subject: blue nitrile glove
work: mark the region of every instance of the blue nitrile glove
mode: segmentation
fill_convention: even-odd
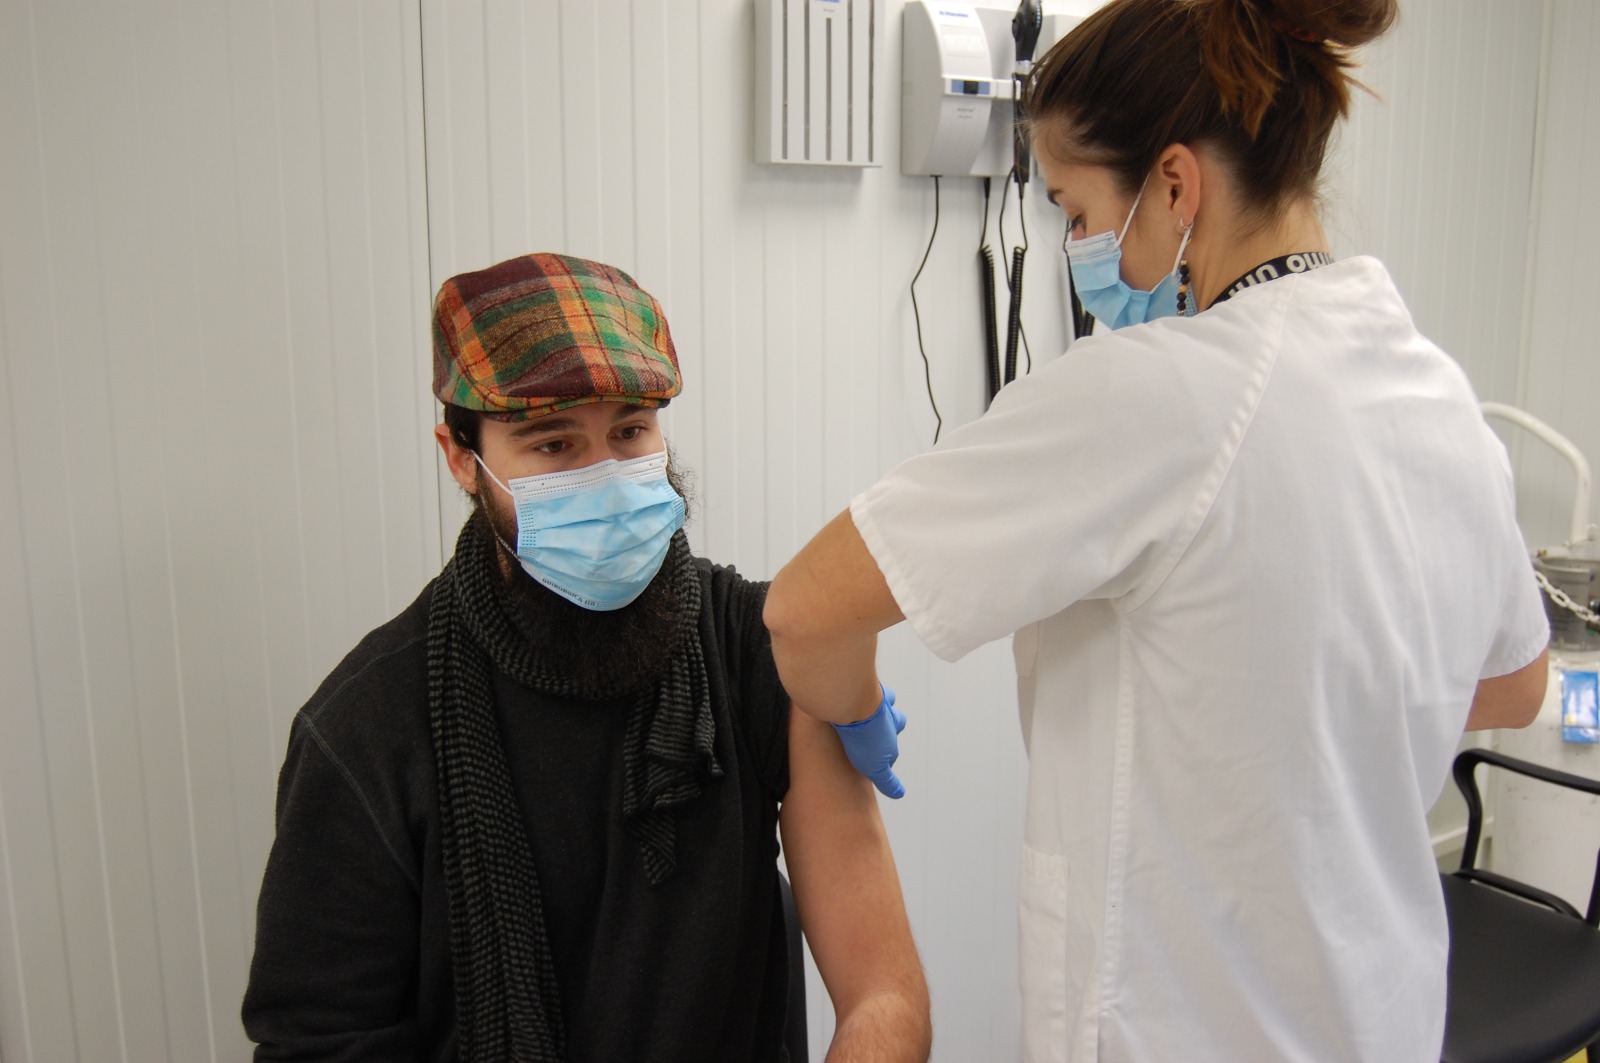
[[[891,799],[898,799],[905,794],[904,786],[891,769],[899,754],[897,736],[905,727],[905,717],[895,706],[895,696],[893,691],[879,683],[884,696],[877,710],[870,718],[850,724],[833,724],[841,740],[847,757],[854,768],[873,782],[879,791]]]

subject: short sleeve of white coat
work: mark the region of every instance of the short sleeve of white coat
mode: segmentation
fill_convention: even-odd
[[[1262,328],[1220,334],[1197,321],[1161,322],[1081,340],[1054,362],[1004,388],[985,415],[953,432],[935,449],[906,461],[852,501],[850,515],[900,608],[924,644],[948,661],[1087,598],[1114,598],[1131,605],[1148,596],[1183,553],[1216,493],[1271,364]]]
[[[1504,447],[1497,438],[1494,443],[1506,495],[1506,513],[1512,515],[1506,520],[1505,539],[1508,558],[1500,625],[1478,678],[1487,679],[1509,674],[1529,664],[1546,648],[1549,638],[1549,627],[1543,599],[1535,580],[1529,553],[1514,519],[1515,507],[1512,469]]]

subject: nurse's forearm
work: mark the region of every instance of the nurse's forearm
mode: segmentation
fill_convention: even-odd
[[[875,662],[877,632],[904,619],[878,568],[847,512],[837,516],[778,573],[768,593],[763,617],[772,635],[773,651],[781,679],[795,706],[813,717],[833,723],[852,723],[873,715],[880,701]]]
[[[824,638],[790,637],[774,631],[772,637],[774,656],[780,676],[794,706],[812,717],[829,723],[846,724],[866,719],[877,711],[882,696],[876,671],[876,635]]]

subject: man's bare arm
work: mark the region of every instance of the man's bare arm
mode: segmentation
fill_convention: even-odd
[[[787,863],[802,927],[835,1009],[837,1026],[826,1063],[924,1063],[931,1052],[931,1022],[928,992],[907,919],[900,885],[872,785],[850,766],[831,727],[800,712],[790,712],[790,787],[779,816]]]

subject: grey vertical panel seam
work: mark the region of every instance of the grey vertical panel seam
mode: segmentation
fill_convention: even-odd
[[[199,829],[195,818],[196,798],[189,732],[189,703],[185,689],[182,650],[182,634],[173,546],[170,494],[164,494],[165,541],[168,554],[168,579],[175,649],[174,665],[177,672],[181,759],[183,765],[184,801],[191,883],[194,893],[194,927],[197,939],[206,1041],[211,1060],[215,1062],[217,1037],[212,994],[206,904],[201,872]],[[277,82],[274,78],[274,108],[275,130],[281,133],[281,111]],[[277,65],[275,7],[268,7],[273,27],[271,55],[275,69]],[[193,219],[191,209],[189,234],[191,258],[198,265],[199,257],[192,227]],[[193,145],[188,112],[185,108],[182,129],[186,146]],[[179,53],[183,53],[186,43],[186,23],[179,13]],[[288,261],[284,256],[284,289],[286,319],[288,315]],[[187,77],[180,75],[180,82],[186,99],[192,98]],[[283,186],[282,154],[280,150],[278,171],[280,193]],[[195,322],[196,341],[203,341],[203,332]],[[195,268],[194,287],[199,288],[198,268]],[[185,175],[192,177],[193,165],[185,167]],[[189,204],[194,200],[191,181]],[[298,464],[296,460],[296,475],[298,484]],[[199,371],[205,372],[202,360]]]
[[[332,221],[332,198],[328,144],[330,131],[327,104],[328,92],[322,64],[325,58],[324,35],[319,21],[314,34],[315,48],[314,82],[317,105],[317,122],[321,201],[321,240],[323,265],[330,292],[338,274],[333,254]],[[336,329],[337,312],[330,305],[326,324],[327,360],[327,380],[330,387],[337,391],[338,339]],[[346,555],[346,528],[341,512],[332,540],[344,590],[349,591],[351,566]],[[333,441],[334,459],[331,463],[332,488],[337,498],[346,498],[345,482],[348,478],[344,466],[347,459],[336,433]],[[313,626],[307,622],[308,637]],[[312,551],[306,550],[304,556],[310,557]],[[346,613],[341,608],[341,620]]]
[[[273,138],[276,143],[278,210],[282,291],[284,311],[284,336],[288,356],[283,360],[287,371],[287,412],[291,426],[299,426],[297,396],[298,375],[294,353],[299,346],[295,341],[295,323],[291,281],[290,247],[284,162],[288,154],[284,148],[281,78],[276,75],[281,67],[277,44],[277,4],[268,4],[270,25],[270,56],[272,68]],[[303,466],[299,431],[289,431],[288,442],[292,460],[291,469],[294,485],[294,523],[299,569],[301,651],[306,670],[310,670],[312,659],[309,589],[310,578],[305,566],[308,555],[304,533],[305,522],[301,470]]]
[[[55,284],[50,235],[49,186],[45,164],[44,123],[39,65],[39,53],[34,3],[30,0],[28,7],[29,53],[33,62],[31,71],[34,91],[34,115],[39,155],[38,164],[46,249],[44,269],[53,309]],[[41,761],[45,778],[45,796],[52,837],[52,856],[57,910],[63,933],[60,943],[64,968],[68,1015],[76,1016],[77,1009],[71,974],[71,957],[67,949],[64,933],[66,906],[61,890],[62,873],[59,850],[55,843],[57,837],[55,807],[50,794],[47,740],[41,727]],[[75,1059],[81,1053],[76,1021],[68,1021]],[[51,313],[53,346],[59,351],[59,339]],[[42,678],[37,675],[40,703],[37,707],[42,712]]]
[[[427,292],[431,298],[436,276],[432,232],[432,218],[433,198],[430,183],[430,153],[428,147],[426,50],[427,29],[423,10],[425,0],[416,0],[417,38],[417,61],[420,110],[418,125],[421,135],[423,202],[423,247],[427,276]],[[435,526],[440,530],[438,561],[444,563],[447,538],[443,527],[445,503],[445,495],[440,491],[439,474],[435,461],[426,477],[432,485],[435,506]],[[431,458],[433,448],[427,448]],[[436,413],[438,407],[429,405]]]
[[[5,872],[7,908],[6,913],[11,930],[19,1009],[22,1020],[23,1032],[23,1047],[29,1060],[33,1059],[27,1007],[27,988],[22,963],[20,942],[17,930],[19,923],[16,901],[16,891],[12,883],[11,873],[12,863],[5,814],[3,790],[0,790],[0,869]],[[3,1048],[0,1048],[0,1061],[3,1061]]]
[[[127,645],[127,685],[132,713],[134,775],[137,787],[138,821],[142,834],[140,847],[146,860],[146,876],[151,890],[145,899],[151,926],[155,932],[156,963],[153,976],[158,1000],[167,1001],[166,974],[161,960],[163,953],[160,931],[160,907],[156,899],[151,803],[146,770],[147,756],[137,654],[131,634],[134,625],[135,597],[129,574],[135,568],[128,554],[126,537],[119,537],[118,552],[122,567],[121,580],[124,631],[120,632]],[[136,75],[130,79],[128,90],[133,96],[133,124],[140,144],[144,143],[143,117],[147,112],[139,95]],[[119,515],[126,511],[124,476],[119,468],[113,476],[115,507]],[[119,975],[114,965],[112,977],[119,978],[117,993],[119,1033],[123,1057],[127,1058],[126,1034]],[[160,1025],[164,1050],[170,1055],[173,1036],[170,1009],[162,1008]],[[129,69],[137,72],[140,67],[135,35],[129,34],[123,44],[130,56]],[[112,887],[106,884],[108,926],[113,916]],[[109,419],[112,437],[116,439],[117,407],[114,402]],[[104,306],[104,286],[101,290],[103,326],[110,323]],[[148,236],[148,215],[141,212],[142,227]],[[147,317],[151,300],[143,299]],[[103,350],[113,349],[108,341]],[[113,936],[113,957],[117,955]]]
[[[28,1060],[33,1061],[32,1036],[27,999],[27,982],[23,968],[20,936],[15,933],[20,926],[16,906],[15,888],[11,885],[9,845],[5,824],[3,805],[0,805],[0,865],[7,869],[8,917],[13,930],[13,949],[21,1018],[23,1047]],[[30,567],[27,563],[27,528],[20,516],[23,511],[21,485],[18,481],[16,494],[17,534],[22,556],[21,573],[24,611],[31,624],[34,611]],[[4,394],[9,397],[17,394],[11,380],[9,362],[4,343],[4,303],[0,300],[0,382],[4,382]],[[30,633],[28,658],[33,684],[35,718],[40,715],[42,683],[35,642]],[[11,439],[11,452],[16,463],[18,453],[17,418],[13,416],[8,419],[5,430]],[[48,821],[54,822],[48,785],[45,786],[44,799]],[[35,95],[37,108],[37,70],[35,66]],[[57,909],[60,914],[59,883],[57,889]],[[31,45],[32,7],[29,11]],[[0,289],[3,289],[3,275],[0,275]],[[54,833],[52,828],[51,841],[54,849]],[[39,144],[42,152],[42,130]]]
[[[495,141],[492,125],[493,112],[490,106],[495,94],[491,86],[491,74],[489,44],[489,17],[488,0],[480,0],[482,37],[480,70],[482,81],[486,157],[483,161],[484,201],[487,224],[486,240],[491,260],[497,258],[494,249],[495,218],[493,145]]]
[[[390,600],[392,582],[390,578],[390,533],[387,516],[383,431],[384,410],[379,383],[384,376],[380,362],[376,286],[377,265],[374,254],[374,232],[372,198],[369,194],[363,200],[364,237],[366,248],[366,286],[369,338],[369,363],[373,376],[371,395],[373,422],[372,445],[376,468],[372,477],[378,497],[378,513],[379,567],[382,584],[381,598],[385,614],[393,612]],[[357,23],[358,91],[360,103],[361,152],[363,188],[372,188],[371,140],[368,84],[366,5],[357,6]]]
[[[706,149],[705,141],[704,66],[699,60],[704,44],[703,8],[697,4],[695,11],[695,93],[694,97],[695,125],[694,186],[698,191],[697,199],[695,260],[697,269],[701,372],[705,376],[709,363],[709,316],[707,304],[706,237],[707,196],[704,177]],[[706,441],[706,404],[701,402],[698,426],[703,462],[709,450]],[[709,555],[710,521],[707,517],[705,552]],[[785,113],[785,155],[787,159],[787,113]],[[785,73],[785,104],[787,108],[787,73]],[[787,50],[785,46],[785,72],[787,68]]]
[[[595,152],[592,171],[597,177],[592,186],[595,194],[594,222],[597,226],[596,257],[604,261],[607,257],[615,257],[615,252],[606,246],[606,228],[603,220],[607,217],[605,192],[606,156],[607,140],[598,127],[602,109],[596,100],[595,107],[595,124],[589,131],[594,134],[593,144]],[[590,7],[592,25],[589,39],[592,51],[589,58],[588,69],[594,71],[602,70],[602,30],[599,4]],[[562,93],[563,106],[567,103],[569,98],[564,86]]]
[[[1542,15],[1542,31],[1536,93],[1528,213],[1525,234],[1524,284],[1513,402],[1525,410],[1532,357],[1531,351],[1538,257],[1538,245],[1543,199],[1544,154],[1547,149],[1547,129],[1549,106],[1550,61],[1553,50],[1554,0],[1545,0]],[[1518,432],[1513,439],[1514,468],[1521,472],[1522,441]]]
[[[534,140],[529,124],[534,111],[529,105],[528,71],[531,65],[527,60],[529,37],[527,29],[527,5],[520,5],[517,10],[519,29],[520,52],[522,57],[518,71],[518,99],[521,111],[521,125],[523,133],[521,140],[521,166],[523,193],[522,210],[523,230],[519,250],[528,251],[535,247],[532,229],[534,211],[531,148]]]
[[[628,61],[625,68],[629,73],[629,93],[631,105],[629,111],[631,170],[636,174],[639,161],[639,120],[640,108],[638,104],[639,81],[636,3],[629,3],[627,10],[627,34]],[[635,271],[642,274],[641,262],[640,219],[643,212],[639,194],[641,182],[636,178],[632,181],[633,191],[632,202],[633,214],[631,228],[633,246],[631,258]]]
[[[562,164],[556,168],[561,183],[559,200],[562,205],[561,216],[561,246],[563,251],[570,249],[570,231],[568,221],[569,214],[567,168],[565,164],[567,139],[567,107],[561,106],[556,108],[559,126],[558,134]],[[564,5],[557,3],[555,7],[555,35],[559,85],[566,86],[566,70],[564,40]]]

